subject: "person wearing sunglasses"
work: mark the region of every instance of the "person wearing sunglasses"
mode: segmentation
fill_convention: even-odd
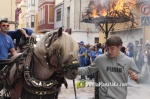
[[[0,23],[0,60],[4,60],[9,58],[8,57],[9,52],[13,55],[15,55],[17,53],[14,47],[13,41],[11,37],[7,35],[7,31],[9,30],[9,24],[7,20],[1,20]]]
[[[33,31],[31,29],[27,28],[20,28],[22,29],[18,29],[13,31],[9,31],[6,33],[10,36],[12,36],[10,37],[14,40],[15,38],[16,42],[15,40],[15,46],[18,52],[20,52],[20,48],[19,47],[21,38],[27,38],[32,35]]]

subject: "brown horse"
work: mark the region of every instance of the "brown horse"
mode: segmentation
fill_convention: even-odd
[[[58,92],[63,82],[66,86],[67,86],[66,82],[64,78],[74,79],[77,76],[73,73],[76,69],[74,66],[78,65],[77,59],[78,45],[76,41],[72,38],[72,36],[66,33],[63,33],[61,27],[58,31],[54,31],[46,33],[37,44],[35,48],[29,47],[28,50],[27,48],[23,54],[19,55],[19,57],[25,57],[23,58],[19,58],[17,62],[13,65],[9,71],[8,75],[5,77],[8,85],[8,89],[10,94],[11,99],[20,99],[18,98],[25,99],[57,99],[58,97]]]

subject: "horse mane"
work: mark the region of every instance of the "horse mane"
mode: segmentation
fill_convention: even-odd
[[[54,48],[52,49],[61,49],[62,61],[63,62],[68,59],[68,56],[72,55],[73,57],[77,59],[78,55],[77,57],[78,50],[78,46],[77,42],[72,36],[67,33],[63,32],[61,36],[49,46]],[[47,43],[45,43],[49,36],[49,35],[54,33],[57,31],[50,31],[52,32],[48,32],[44,34],[40,40],[41,41],[38,41],[34,50],[34,52],[39,59],[45,59],[43,58],[46,54],[47,53],[48,53],[46,48],[45,45]]]

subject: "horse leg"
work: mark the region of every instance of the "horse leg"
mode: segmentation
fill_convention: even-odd
[[[1,78],[0,80],[0,92],[2,90],[4,85],[4,82]]]
[[[19,98],[21,94],[22,87],[23,83],[21,77],[20,78],[16,78],[16,74],[15,76],[16,70],[16,64],[13,65],[15,66],[12,66],[11,70],[10,68],[9,77],[5,80],[7,80],[8,87],[9,85],[10,87],[11,88],[9,92],[10,92],[10,95],[11,99],[19,99]]]
[[[20,80],[16,83],[18,84],[15,84],[14,89],[13,87],[10,91],[10,95],[11,99],[19,99],[21,95],[22,89],[22,84],[23,86],[22,82],[23,83],[21,79],[18,79]]]

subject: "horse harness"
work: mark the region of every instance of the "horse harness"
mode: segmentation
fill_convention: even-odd
[[[25,85],[24,83],[24,88],[29,92],[34,94],[41,95],[51,94],[57,92],[61,86],[61,85],[63,82],[65,86],[67,89],[67,85],[68,86],[66,81],[64,77],[62,76],[62,72],[67,72],[78,67],[79,65],[78,61],[75,59],[73,59],[68,62],[64,64],[62,63],[61,58],[62,58],[61,54],[61,50],[58,49],[54,50],[55,49],[49,46],[52,44],[56,39],[57,41],[58,35],[59,34],[55,33],[51,35],[49,35],[48,41],[49,39],[49,43],[47,44],[45,44],[46,50],[50,53],[46,53],[45,57],[44,57],[48,63],[46,64],[50,67],[46,69],[54,68],[57,67],[52,64],[51,64],[50,60],[52,56],[52,55],[56,54],[56,55],[58,62],[57,66],[59,66],[56,68],[61,68],[61,70],[57,72],[54,72],[52,76],[51,75],[50,80],[46,81],[41,81],[34,78],[31,72],[31,66],[30,62],[31,64],[33,53],[34,55],[37,59],[38,59],[36,55],[34,54],[33,49],[34,48],[30,48],[28,51],[28,53],[25,61],[24,62],[24,77],[26,81]],[[46,68],[45,66],[40,63],[40,64]],[[41,62],[40,60],[38,61]]]
[[[32,74],[31,68],[31,64],[30,64],[32,60],[33,52],[33,50],[29,49],[29,51],[27,55],[26,60],[24,62],[24,78],[26,82],[24,83],[24,87],[28,92],[38,95],[42,95],[51,94],[57,92],[61,86],[62,83],[64,83],[67,89],[68,84],[67,86],[67,83],[62,75],[58,72],[54,72],[52,76],[51,75],[50,80],[46,81],[42,81],[35,79],[33,75]]]

